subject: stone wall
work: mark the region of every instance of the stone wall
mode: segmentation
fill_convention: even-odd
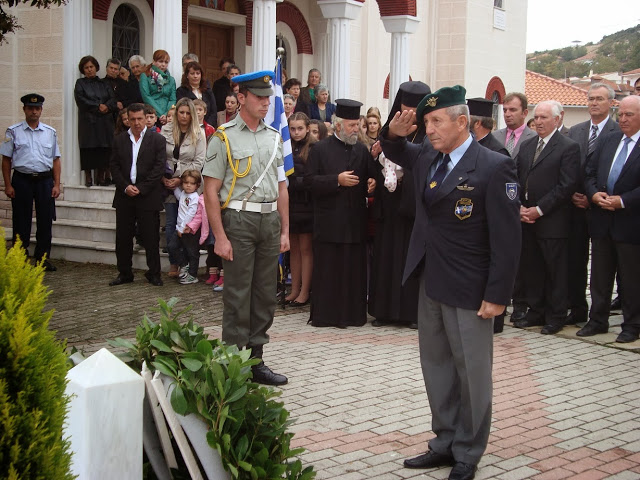
[[[63,7],[53,7],[49,9],[39,9],[22,4],[9,10],[16,17],[22,28],[7,36],[5,42],[0,48],[0,131],[3,140],[6,128],[24,119],[20,97],[28,93],[38,93],[46,97],[41,121],[50,125],[57,130],[61,151],[64,152],[61,140],[63,101],[62,69],[63,57],[62,43],[63,31]],[[0,177],[0,226],[11,227],[11,205],[4,192],[4,182]]]

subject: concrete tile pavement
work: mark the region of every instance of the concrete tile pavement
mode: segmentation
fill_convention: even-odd
[[[525,479],[640,479],[640,354],[573,337],[570,330],[554,336],[541,336],[535,329],[520,330],[509,327],[494,339],[494,415],[489,445],[476,478],[508,480]],[[307,325],[308,308],[278,310],[271,332],[271,342],[265,349],[265,359],[272,368],[289,376],[290,383],[282,388],[282,399],[296,420],[294,445],[306,447],[303,461],[314,464],[320,479],[447,479],[449,468],[426,471],[403,469],[402,459],[425,451],[431,419],[418,358],[417,331],[391,326],[378,328],[318,329]],[[165,287],[152,287],[138,274],[134,284],[110,288],[106,283],[117,274],[112,267],[66,263],[55,273],[46,273],[45,282],[52,290],[48,305],[56,310],[50,323],[60,337],[89,354],[104,345],[106,338],[131,337],[144,311],[150,312],[157,297],[180,296],[182,307],[193,304],[192,315],[213,336],[220,336],[221,296],[202,283],[183,287],[165,277]]]

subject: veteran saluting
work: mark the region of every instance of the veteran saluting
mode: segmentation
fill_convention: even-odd
[[[405,138],[417,129],[412,111],[398,112],[383,133],[382,148],[387,158],[413,171],[416,190],[416,216],[409,247],[404,276],[405,280],[424,261],[418,298],[418,323],[421,364],[432,414],[432,429],[436,437],[430,440],[427,453],[404,461],[406,468],[429,468],[452,465],[449,480],[470,480],[474,478],[478,463],[486,448],[490,430],[492,399],[492,376],[493,318],[502,313],[511,295],[520,249],[520,221],[517,177],[513,160],[480,146],[469,134],[469,110],[465,103],[465,88],[457,86],[443,88],[424,97],[417,108],[418,121],[424,121],[429,142],[418,145],[410,144]]]
[[[274,75],[273,71],[259,71],[233,77],[239,86],[238,101],[241,107],[239,114],[232,120],[220,127],[209,143],[203,172],[205,204],[209,221],[215,237],[215,251],[223,260],[225,279],[223,298],[222,340],[229,344],[250,348],[254,358],[262,358],[263,346],[270,340],[267,331],[272,323],[276,305],[276,289],[278,254],[289,249],[288,195],[284,168],[281,137],[278,131],[264,123],[273,89],[270,83]],[[262,362],[253,367],[253,381],[269,385],[282,385],[287,383],[287,377],[273,372]]]
[[[54,271],[58,269],[49,261],[52,239],[52,223],[55,216],[55,199],[60,195],[60,178],[61,170],[60,153],[55,129],[39,121],[45,99],[40,94],[32,93],[21,97],[26,120],[7,128],[5,140],[0,147],[2,158],[2,171],[7,197],[11,199],[12,210],[13,244],[19,236],[26,250],[30,243],[33,205],[35,200],[36,216],[36,244],[34,256],[37,261],[44,259],[43,265],[46,271]]]

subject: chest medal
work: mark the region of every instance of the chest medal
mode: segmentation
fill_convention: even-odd
[[[470,217],[472,213],[473,208],[473,204],[471,199],[467,198],[460,198],[456,203],[454,212],[457,218],[464,220]]]

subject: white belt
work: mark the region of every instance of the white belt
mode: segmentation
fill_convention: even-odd
[[[277,201],[267,203],[245,202],[237,200],[233,201],[230,201],[227,208],[232,209],[239,211],[246,211],[255,212],[263,214],[269,213],[273,212],[277,210]]]

